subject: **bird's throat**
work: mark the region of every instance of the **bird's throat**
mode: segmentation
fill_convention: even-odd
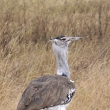
[[[56,56],[57,64],[57,75],[61,75],[65,76],[70,77],[70,73],[68,64],[67,51],[62,51],[58,52],[55,56]]]

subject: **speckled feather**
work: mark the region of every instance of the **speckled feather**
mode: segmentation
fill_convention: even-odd
[[[62,101],[63,103],[66,99],[69,93],[70,88],[71,89],[74,89],[75,88],[74,83],[70,81],[67,77],[56,75],[51,76],[47,75],[49,76],[44,76],[37,78],[30,83],[24,92],[20,101],[18,105],[17,110],[38,110],[46,108],[53,106],[55,106],[63,104]]]

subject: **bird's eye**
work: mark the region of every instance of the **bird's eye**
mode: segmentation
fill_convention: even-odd
[[[64,41],[67,39],[65,38],[60,39]]]

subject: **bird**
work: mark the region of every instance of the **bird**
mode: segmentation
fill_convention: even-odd
[[[52,43],[52,47],[54,55],[55,55],[57,64],[57,70],[55,75],[47,75],[41,76],[33,80],[32,80],[23,93],[19,102],[16,110],[66,110],[67,107],[73,98],[74,95],[76,90],[75,86],[74,81],[70,80],[70,72],[68,64],[68,47],[71,41],[77,40],[81,38],[82,37],[74,37],[62,36],[58,36],[54,38],[50,38],[49,43],[50,41]]]

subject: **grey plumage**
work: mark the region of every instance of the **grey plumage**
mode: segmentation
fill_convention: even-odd
[[[68,63],[68,46],[71,41],[77,40],[81,38],[82,37],[72,37],[60,36],[52,39],[51,37],[51,39],[53,51],[57,61],[57,74],[60,75],[67,76],[69,78],[70,77],[70,73]]]
[[[55,75],[52,76],[43,76],[36,79],[31,82],[23,94],[23,95],[18,105],[18,106],[17,110],[38,110],[51,107],[54,106],[66,104],[68,103],[68,98],[66,102],[66,98],[68,94],[70,89],[75,88],[74,84],[71,82],[70,81],[67,77]]]
[[[73,82],[69,79],[70,74],[68,65],[67,60],[67,52],[69,43],[73,40],[77,40],[81,37],[72,37],[58,36],[60,37],[53,38],[50,40],[52,43],[52,47],[57,61],[58,67],[57,71],[57,75],[49,75],[40,77],[33,80],[28,86],[24,92],[21,99],[20,100],[17,107],[17,110],[42,110],[47,108],[48,110],[66,110],[66,106],[71,100],[74,95],[75,91],[75,86]],[[56,107],[60,105],[61,105],[60,107]],[[62,109],[61,108],[62,106]],[[54,109],[51,109],[52,108]]]

